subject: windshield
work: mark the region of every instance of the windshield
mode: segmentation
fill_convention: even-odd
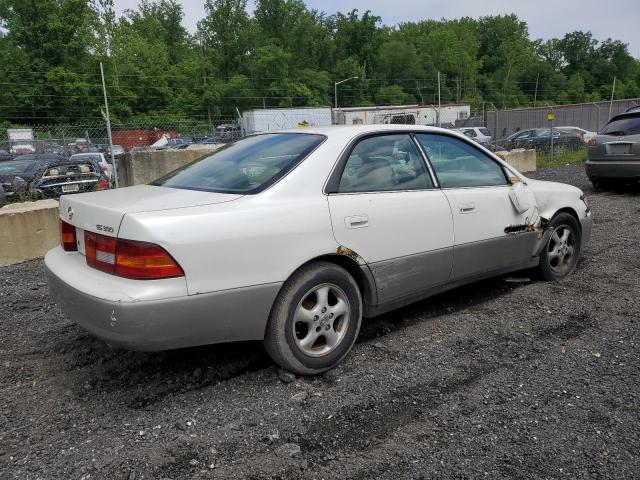
[[[627,116],[617,119],[615,119],[609,123],[599,132],[604,135],[613,135],[620,136],[640,134],[640,115],[635,115],[631,116]]]
[[[249,137],[222,148],[210,155],[201,158],[153,182],[152,185],[212,192],[252,194],[263,190],[284,176],[301,161],[325,139],[323,135],[292,133],[282,133],[278,134],[266,134]]]
[[[25,160],[21,161],[16,161],[0,162],[0,175],[4,175],[21,174],[26,172],[30,170],[34,162]]]

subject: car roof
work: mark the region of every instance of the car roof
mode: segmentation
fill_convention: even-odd
[[[370,124],[368,125],[337,125],[321,127],[301,127],[283,130],[275,132],[263,132],[266,133],[297,133],[320,134],[329,137],[342,137],[350,135],[355,136],[370,133],[402,131],[409,131],[429,133],[440,133],[447,132],[461,135],[451,129],[418,125],[402,124]]]
[[[610,119],[608,123],[610,123],[614,121],[626,118],[636,118],[640,116],[640,111],[628,111],[623,113],[622,113],[615,116]]]

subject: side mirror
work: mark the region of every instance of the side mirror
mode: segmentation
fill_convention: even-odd
[[[525,212],[531,208],[530,196],[529,193],[528,188],[523,182],[519,182],[512,186],[509,192],[509,197],[517,213],[521,214]]]

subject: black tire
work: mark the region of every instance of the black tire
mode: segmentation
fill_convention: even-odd
[[[538,269],[540,275],[544,280],[551,281],[557,281],[569,275],[574,271],[580,256],[581,250],[581,228],[579,223],[573,215],[562,212],[553,217],[547,226],[546,230],[553,229],[553,232],[548,241],[545,245],[540,256],[540,263]],[[563,239],[562,238],[567,230],[570,230],[569,238],[563,243],[558,241]],[[566,256],[570,251],[570,257]]]
[[[356,340],[362,320],[362,298],[357,284],[353,278],[346,270],[335,264],[325,261],[312,263],[299,269],[285,282],[274,303],[267,326],[264,342],[265,349],[272,359],[280,366],[295,373],[307,375],[321,373],[335,366],[348,354]],[[300,308],[305,308],[305,314],[321,307],[320,297],[314,292],[325,288],[329,289],[328,298],[329,311],[325,314],[326,307],[318,316],[312,314],[308,322],[298,322]],[[338,314],[329,319],[332,296],[337,306],[340,301],[347,303],[348,314]],[[321,350],[329,348],[329,337],[325,337],[325,346],[322,345],[322,337],[326,329],[326,335],[333,337],[339,331],[339,341],[323,354]],[[301,343],[314,335],[319,335],[317,342],[307,346],[306,352]],[[307,310],[304,302],[308,302],[313,309]]]

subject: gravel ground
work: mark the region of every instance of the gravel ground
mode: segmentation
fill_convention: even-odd
[[[297,378],[275,369],[257,342],[153,353],[113,352],[69,321],[49,300],[41,260],[0,269],[0,478],[57,479],[362,478],[528,478],[637,478],[640,473],[639,331],[640,207],[637,191],[593,192],[579,164],[538,172],[535,177],[566,182],[584,188],[595,215],[594,237],[575,274],[561,283],[511,282],[502,277],[462,288],[366,322],[353,352],[339,368],[314,378]]]

